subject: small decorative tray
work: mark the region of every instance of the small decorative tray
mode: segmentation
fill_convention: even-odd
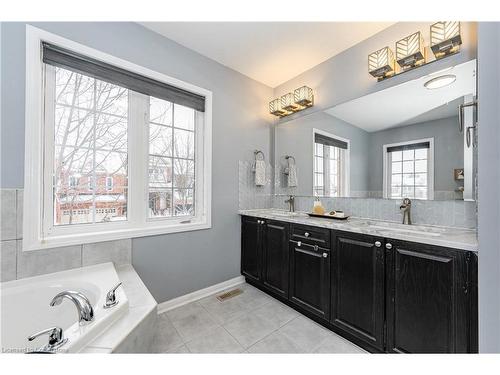
[[[321,214],[310,213],[306,213],[311,217],[326,218],[330,219],[341,220],[346,220],[350,217],[348,216],[343,216],[343,217],[327,214],[319,215]]]

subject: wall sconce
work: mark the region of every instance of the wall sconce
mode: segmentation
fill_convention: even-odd
[[[314,105],[314,99],[313,90],[307,86],[303,86],[299,88],[294,90],[294,102],[303,107],[310,107]]]
[[[288,112],[282,108],[281,101],[279,98],[277,99],[275,99],[270,102],[269,103],[269,112],[274,115],[280,117],[282,117],[288,114]]]
[[[396,59],[401,68],[404,70],[410,69],[416,67],[425,63],[425,52],[424,41],[420,30],[396,42]]]
[[[294,102],[294,96],[292,93],[288,93],[282,96],[281,97],[281,105],[284,110],[292,112],[298,111],[300,108],[300,106]]]
[[[441,21],[430,26],[431,44],[431,48],[437,60],[438,59],[458,52],[462,43],[460,32],[460,22],[454,21]]]
[[[313,90],[307,86],[303,86],[293,91],[295,92],[291,92],[269,102],[269,112],[274,115],[279,117],[283,117],[291,114],[305,109],[314,105],[314,99]]]
[[[395,74],[394,56],[392,50],[388,47],[386,47],[372,53],[368,57],[368,67],[369,73],[380,81],[391,76]]]

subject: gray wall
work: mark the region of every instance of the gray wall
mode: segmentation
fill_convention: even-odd
[[[299,183],[294,193],[298,195],[313,195],[313,136],[313,128],[320,129],[350,140],[350,185],[351,191],[366,191],[368,184],[368,172],[367,168],[369,155],[366,153],[369,143],[369,133],[363,130],[325,113],[319,112],[276,126],[276,160],[282,166],[286,165],[284,158],[285,155],[291,155],[295,157],[298,170],[298,177]]]
[[[370,156],[369,161],[369,190],[376,191],[381,191],[383,184],[383,145],[388,144],[426,138],[434,137],[434,191],[454,191],[458,186],[454,179],[453,172],[453,168],[463,168],[463,153],[464,155],[463,135],[457,131],[457,117],[450,117],[433,121],[405,126],[372,133],[370,134],[369,151]]]
[[[203,288],[239,275],[240,251],[240,228],[238,215],[238,159],[248,160],[252,158],[254,149],[261,149],[270,155],[271,119],[267,112],[267,103],[273,93],[272,89],[146,29],[135,23],[40,23],[36,26],[108,53],[213,91],[213,146],[212,229],[207,230],[143,238],[133,240],[132,263],[156,299],[160,302]],[[2,76],[1,151],[1,188],[23,188],[24,172],[24,104],[25,64],[25,23],[1,23]]]
[[[500,23],[493,23],[481,22],[479,26],[478,63],[478,98],[480,103],[478,113],[479,130],[478,138],[478,233],[480,250],[479,265],[479,344],[480,352],[487,353],[500,353],[500,347],[500,217],[500,154],[499,150],[500,138],[500,76],[499,72],[500,60]]]

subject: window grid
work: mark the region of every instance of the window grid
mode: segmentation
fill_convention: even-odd
[[[389,160],[391,184],[390,185],[390,198],[397,198],[428,199],[428,148],[422,148],[416,149],[391,152]]]
[[[193,129],[185,128],[178,125],[176,117],[176,104],[155,98],[150,103],[149,128],[150,137],[149,158],[149,170],[153,172],[149,176],[148,192],[149,200],[149,218],[195,216],[195,166],[194,147],[196,136],[194,121],[194,109],[191,114],[193,123]],[[152,152],[151,127],[166,128],[170,135],[170,149],[162,153]],[[153,120],[151,108],[153,102],[167,103],[170,108],[170,118],[167,124]],[[154,159],[162,161],[164,168],[164,181],[158,181],[163,169],[151,164]],[[181,138],[177,134],[188,134],[188,142],[192,141],[191,145],[181,145]],[[178,156],[183,147],[188,156]]]
[[[340,196],[342,188],[341,186],[342,166],[342,150],[337,147],[314,142],[314,182],[313,191],[315,195],[335,197]]]

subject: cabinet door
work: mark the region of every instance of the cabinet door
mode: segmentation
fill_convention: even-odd
[[[262,227],[261,220],[253,217],[243,217],[242,220],[241,236],[242,240],[241,245],[241,273],[246,277],[255,281],[261,281],[262,259]]]
[[[331,286],[332,294],[331,323],[338,328],[382,350],[384,346],[385,274],[383,239],[343,232],[334,232],[333,240],[334,244],[332,255],[332,273]]]
[[[389,265],[387,299],[387,347],[389,352],[418,353],[462,353],[468,351],[468,335],[467,272],[466,252],[400,241],[386,240],[393,248],[386,250],[386,258],[390,259]]]
[[[263,269],[262,280],[264,284],[270,291],[278,294],[288,299],[288,275],[289,259],[288,248],[289,224],[275,221],[266,221],[263,248]]]
[[[321,247],[301,243],[300,241],[290,241],[290,300],[299,306],[324,319],[328,320],[329,316],[330,294],[330,251]]]

